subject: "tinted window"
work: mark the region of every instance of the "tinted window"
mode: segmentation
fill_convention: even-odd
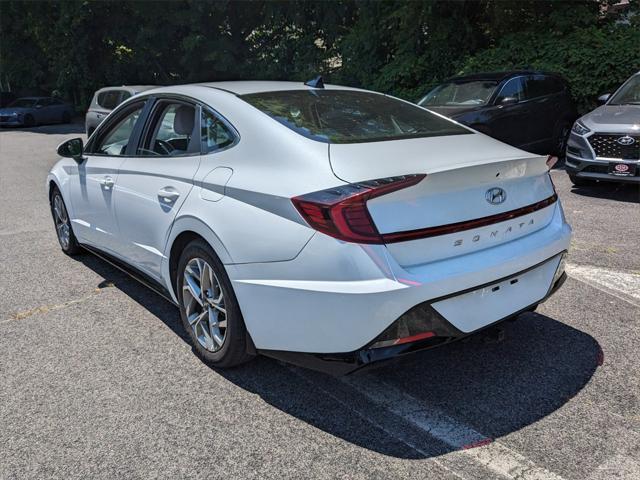
[[[180,102],[168,102],[162,101],[154,108],[149,126],[146,131],[143,141],[138,153],[144,156],[174,156],[200,153],[199,138],[194,138],[196,121],[196,108],[192,105]]]
[[[10,107],[27,108],[31,108],[35,106],[36,104],[36,100],[34,99],[26,98],[22,98],[16,100],[9,105]]]
[[[424,97],[418,104],[424,106],[463,106],[467,105],[472,106],[481,105],[485,105],[497,87],[497,82],[493,81],[481,80],[479,81],[457,82],[446,83],[435,88]]]
[[[36,106],[42,106],[42,107],[51,105],[51,101],[52,100],[44,98],[46,99],[41,99],[37,101]]]
[[[538,75],[531,77],[527,77],[526,82],[526,98],[534,98],[551,95],[560,92],[564,89],[564,86],[559,79],[552,77],[540,75]]]
[[[95,153],[116,156],[120,156],[125,154],[128,143],[132,133],[141,113],[144,103],[137,103],[119,115],[119,119],[109,125],[104,133],[100,132],[100,137],[94,150]]]
[[[121,91],[117,90],[109,90],[98,94],[97,104],[105,109],[111,110],[121,103]]]
[[[258,93],[240,96],[245,100],[274,119],[303,136],[326,143],[356,143],[411,138],[463,134],[471,134],[472,132],[447,120],[441,118],[415,105],[375,93],[343,90],[295,90]]]
[[[498,104],[505,98],[509,97],[516,98],[519,102],[525,98],[524,93],[524,85],[521,77],[517,77],[509,80],[504,84],[495,102]]]
[[[212,152],[226,147],[232,144],[235,140],[235,136],[229,128],[214,114],[207,110],[203,110],[201,124],[201,132],[202,148],[204,152]]]

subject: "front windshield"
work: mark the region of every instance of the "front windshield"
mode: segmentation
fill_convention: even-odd
[[[285,126],[306,137],[326,143],[356,143],[448,135],[469,134],[473,132],[450,121],[442,118],[412,104],[380,94],[348,90],[295,90],[247,94],[240,97]]]
[[[30,108],[34,107],[37,102],[37,99],[23,98],[21,98],[14,101],[10,104],[8,105],[9,107],[26,108]]]
[[[449,106],[453,107],[460,106],[475,106],[486,105],[498,84],[496,81],[484,80],[477,81],[457,82],[451,82],[440,85],[429,92],[418,104],[422,106]]]
[[[631,77],[611,99],[608,103],[610,105],[640,105],[640,74]]]

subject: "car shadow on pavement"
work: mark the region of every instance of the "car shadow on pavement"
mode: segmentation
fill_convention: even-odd
[[[632,203],[640,203],[640,185],[634,184],[628,184],[608,182],[595,182],[591,185],[578,187],[574,186],[571,191],[572,193],[583,196],[595,198],[599,198]]]
[[[22,132],[42,134],[53,134],[57,135],[72,134],[85,134],[85,127],[83,123],[70,123],[68,124],[59,124],[43,125],[31,127],[6,127],[0,128],[0,132]]]
[[[505,339],[501,340],[482,332],[466,340],[408,356],[375,369],[345,377],[334,377],[292,366],[261,356],[240,367],[226,370],[211,369],[215,374],[256,395],[273,407],[335,437],[365,449],[398,458],[417,459],[439,456],[461,448],[435,438],[411,421],[412,413],[439,411],[458,425],[489,439],[497,439],[532,424],[557,410],[582,390],[597,368],[601,353],[600,347],[594,338],[555,319],[535,313],[526,313],[514,322],[504,322]],[[188,342],[175,306],[97,257],[87,254],[76,258],[105,279],[102,286],[114,286],[160,319],[180,338]],[[385,405],[379,398],[398,398],[398,391],[406,405]],[[247,429],[251,428],[252,412],[246,412]],[[378,400],[371,398],[371,388]]]

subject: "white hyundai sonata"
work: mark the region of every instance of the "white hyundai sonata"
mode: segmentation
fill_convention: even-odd
[[[176,304],[198,355],[213,366],[234,367],[259,353],[319,370],[347,373],[372,363],[449,342],[535,308],[564,282],[564,260],[571,234],[549,174],[546,158],[521,151],[408,102],[375,92],[329,85],[318,79],[306,84],[290,82],[227,82],[157,88],[132,98],[115,109],[84,145],[79,137],[59,145],[60,160],[51,170],[46,183],[61,249],[71,255],[86,249],[117,265]]]

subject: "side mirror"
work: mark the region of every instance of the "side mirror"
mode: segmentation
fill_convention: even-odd
[[[604,104],[607,102],[611,95],[609,92],[598,97],[598,101],[600,104]]]
[[[514,97],[505,97],[500,100],[499,104],[503,106],[516,104],[518,103],[518,99]]]
[[[83,140],[80,138],[74,138],[64,142],[58,146],[57,151],[58,155],[62,157],[69,158],[73,158],[79,165],[84,160],[83,151]]]

